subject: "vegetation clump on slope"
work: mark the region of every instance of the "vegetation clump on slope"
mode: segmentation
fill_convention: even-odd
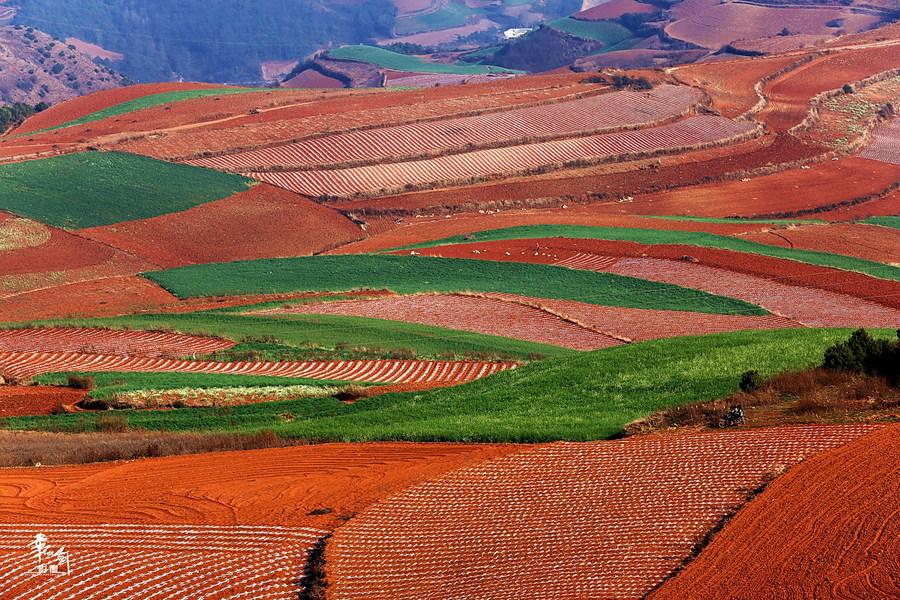
[[[198,205],[228,197],[250,188],[252,181],[243,177],[189,166],[168,163],[134,155],[118,153],[86,152],[27,162],[0,165],[0,209],[56,226],[71,229],[79,229],[153,217],[168,213],[186,210]]]
[[[390,289],[398,293],[474,291],[508,293],[531,297],[566,299],[601,305],[725,314],[756,315],[767,314],[763,309],[745,302],[678,286],[611,274],[565,269],[544,265],[520,263],[500,263],[476,260],[376,255],[347,255],[258,260],[190,266],[145,274],[149,278],[179,297],[216,296],[305,291],[349,291],[357,289]]]
[[[129,427],[171,431],[248,432],[270,429],[281,435],[317,440],[419,440],[531,442],[555,440],[594,440],[619,435],[626,424],[666,407],[719,398],[737,391],[740,374],[753,367],[766,377],[790,369],[805,369],[819,362],[826,348],[847,336],[849,330],[809,329],[741,332],[645,342],[539,362],[458,387],[418,393],[390,394],[362,400],[349,406],[329,397],[218,409],[122,412]],[[52,430],[96,430],[96,414],[6,419],[6,428]]]

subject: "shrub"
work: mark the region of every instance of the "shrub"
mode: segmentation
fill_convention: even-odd
[[[763,379],[759,372],[755,370],[748,370],[741,375],[740,384],[740,390],[746,393],[751,393],[759,389],[763,383]]]
[[[67,386],[74,389],[85,390],[89,391],[94,389],[95,385],[95,380],[93,376],[84,376],[72,374],[67,377]]]
[[[894,341],[874,339],[865,329],[859,329],[853,333],[846,342],[840,342],[830,347],[825,351],[823,367],[829,370],[839,370],[878,375],[886,378],[895,386],[900,385],[900,329],[897,333],[899,339]]]

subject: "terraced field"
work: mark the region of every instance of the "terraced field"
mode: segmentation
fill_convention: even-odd
[[[74,371],[119,372],[155,372],[251,375],[381,383],[427,383],[431,384],[460,383],[473,380],[515,367],[515,363],[382,360],[378,361],[331,361],[269,362],[222,362],[65,352],[16,352],[0,351],[0,374],[18,380],[27,380],[39,374]]]
[[[799,596],[828,598],[855,597],[888,598],[900,594],[900,587],[894,574],[899,552],[892,542],[899,535],[895,503],[883,501],[900,495],[900,483],[894,459],[900,431],[895,424],[813,457],[774,482],[760,497],[749,504],[684,571],[661,587],[651,598],[658,599],[728,596],[734,594],[754,599],[787,593]],[[823,519],[828,519],[829,527],[819,526]]]
[[[59,595],[74,599],[135,596],[146,597],[162,592],[168,597],[179,595],[204,597],[243,596],[271,600],[295,598],[304,589],[296,574],[302,571],[308,555],[325,531],[310,529],[255,526],[215,526],[193,525],[175,526],[118,524],[112,525],[62,525],[30,524],[26,525],[0,525],[0,545],[5,549],[0,566],[0,584],[10,598],[37,594],[43,597]],[[62,548],[69,558],[65,564],[59,565],[55,557],[45,556],[46,564],[65,570],[65,575],[51,576],[37,572],[35,553],[28,547],[38,534],[46,535],[52,551]]]
[[[160,357],[165,356],[184,356],[194,354],[207,354],[232,347],[235,343],[227,340],[159,331],[140,331],[76,328],[38,328],[36,329],[22,329],[0,330],[0,352],[76,352],[130,356]]]
[[[393,190],[413,189],[417,186],[438,182],[457,183],[494,175],[512,174],[574,162],[610,160],[621,157],[670,152],[689,147],[722,143],[754,131],[753,125],[710,116],[695,116],[673,124],[635,131],[630,131],[502,148],[483,150],[419,161],[333,170],[285,172],[249,172],[248,176],[310,196],[334,195],[345,196],[361,193],[380,194]]]
[[[900,165],[900,118],[895,118],[887,123],[877,128],[871,144],[859,155],[863,157],[896,165]]]
[[[427,122],[327,136],[287,145],[241,153],[186,161],[193,165],[219,169],[251,171],[275,166],[284,167],[317,166],[362,162],[394,161],[403,157],[418,157],[451,150],[470,150],[474,147],[600,131],[605,129],[630,128],[649,124],[683,114],[701,99],[699,91],[685,86],[664,85],[647,92],[620,91],[567,102],[461,118]]]
[[[180,297],[219,296],[302,291],[336,291],[337,285],[345,291],[388,288],[397,293],[479,291],[567,299],[604,305],[747,315],[765,314],[758,307],[739,301],[664,284],[651,284],[642,280],[606,274],[567,270],[533,264],[499,264],[495,262],[476,260],[425,258],[415,256],[321,256],[291,259],[250,261],[192,266],[146,274],[149,278]]]
[[[873,430],[869,426],[801,427],[772,430],[656,437],[589,444],[553,444],[465,469],[414,487],[368,509],[337,531],[328,544],[326,562],[335,598],[387,597],[395,598],[452,597],[509,598],[538,594],[548,597],[641,597],[681,564],[704,534],[768,477],[822,451],[841,446]]]

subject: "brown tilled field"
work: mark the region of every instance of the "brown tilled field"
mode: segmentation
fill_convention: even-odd
[[[553,444],[463,469],[412,487],[363,511],[336,532],[327,545],[326,564],[333,598],[372,598],[475,597],[479,598],[564,597],[637,598],[651,590],[688,557],[694,544],[770,477],[815,454],[844,445],[873,430],[869,426],[805,427],[641,438],[615,442]]]
[[[738,513],[686,569],[650,596],[655,600],[736,597],[761,600],[775,597],[820,598],[890,598],[900,596],[896,567],[900,560],[900,549],[896,543],[900,535],[900,522],[897,518],[900,478],[897,469],[897,457],[900,452],[900,427],[890,426],[813,457],[774,482],[759,496]]]
[[[263,184],[229,198],[208,203],[188,210],[143,220],[81,230],[79,235],[122,250],[163,267],[285,256],[299,256],[312,254],[361,239],[364,233],[340,213],[284,190]]]

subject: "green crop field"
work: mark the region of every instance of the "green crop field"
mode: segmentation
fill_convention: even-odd
[[[369,63],[385,68],[400,71],[423,73],[470,75],[496,73],[521,73],[521,72],[490,65],[454,64],[445,64],[426,61],[421,58],[394,52],[384,49],[371,46],[356,45],[354,46],[347,46],[332,50],[328,53],[331,58]]]
[[[230,196],[250,188],[252,181],[244,177],[122,153],[86,152],[27,162],[0,165],[0,209],[52,225],[69,229],[79,229],[147,218],[188,209],[198,205]]]
[[[469,7],[463,2],[452,2],[442,6],[435,11],[415,14],[397,19],[395,27],[395,35],[402,36],[423,32],[441,30],[466,25],[469,19],[475,15],[477,11]]]
[[[708,223],[741,224],[763,224],[786,225],[825,224],[828,221],[811,219],[759,219],[729,218],[703,217],[672,215],[662,216],[644,216],[641,218],[678,221]]]
[[[301,386],[322,388],[329,387],[347,387],[347,381],[333,381],[298,378],[219,374],[133,372],[127,373],[90,372],[86,373],[57,373],[35,376],[35,383],[43,385],[65,386],[70,375],[90,376],[94,379],[95,386],[89,393],[90,397],[96,399],[111,400],[118,394],[149,390],[158,391],[189,389],[197,390],[204,389],[281,387]],[[357,385],[367,386],[371,384],[362,383]]]
[[[515,227],[477,232],[463,236],[455,236],[395,249],[402,250],[486,241],[524,239],[558,238],[591,239],[633,242],[654,245],[659,244],[688,245],[729,250],[791,260],[804,263],[863,273],[875,277],[892,280],[900,280],[900,268],[854,257],[815,251],[766,245],[734,237],[701,232],[630,228],[599,227],[570,225],[538,225]]]
[[[632,37],[632,31],[617,23],[609,21],[587,21],[579,20],[569,17],[550,22],[548,26],[554,29],[579,38],[602,42],[605,46],[610,47],[619,44]]]
[[[486,357],[519,360],[567,355],[575,352],[565,348],[513,339],[395,321],[325,315],[256,316],[224,311],[208,311],[186,314],[151,314],[107,318],[41,322],[40,325],[58,325],[153,330],[164,329],[199,335],[211,335],[240,342],[237,347],[218,353],[214,358],[224,360],[251,358],[257,360],[289,360],[379,358],[408,355],[419,358],[477,358]]]
[[[476,260],[377,255],[347,255],[258,260],[190,266],[144,275],[180,297],[216,296],[311,291],[349,291],[361,289],[389,289],[399,293],[472,291],[508,293],[531,297],[565,299],[609,306],[690,311],[707,313],[755,315],[766,314],[763,309],[745,302],[677,286],[610,274],[574,270],[538,264],[493,262]]]
[[[785,370],[807,368],[820,363],[826,347],[847,337],[849,330],[804,329],[742,332],[644,342],[535,363],[462,386],[422,392],[384,395],[345,405],[332,398],[306,399],[221,409],[191,409],[119,412],[133,427],[153,430],[250,432],[269,428],[283,435],[306,439],[359,441],[378,440],[533,442],[557,440],[595,440],[618,435],[625,424],[665,407],[720,398],[737,390],[741,373],[754,368],[766,377]],[[5,419],[4,428],[50,430],[92,430],[98,415],[94,414]],[[894,332],[882,331],[878,335],[893,336]]]
[[[202,89],[166,92],[149,95],[129,101],[117,104],[58,125],[20,135],[15,137],[23,137],[40,133],[76,126],[126,114],[140,110],[171,103],[203,97],[227,95],[266,91],[252,88],[218,88],[216,89]]]
[[[878,217],[870,217],[863,222],[869,224],[898,229],[900,229],[900,216],[882,216]]]

